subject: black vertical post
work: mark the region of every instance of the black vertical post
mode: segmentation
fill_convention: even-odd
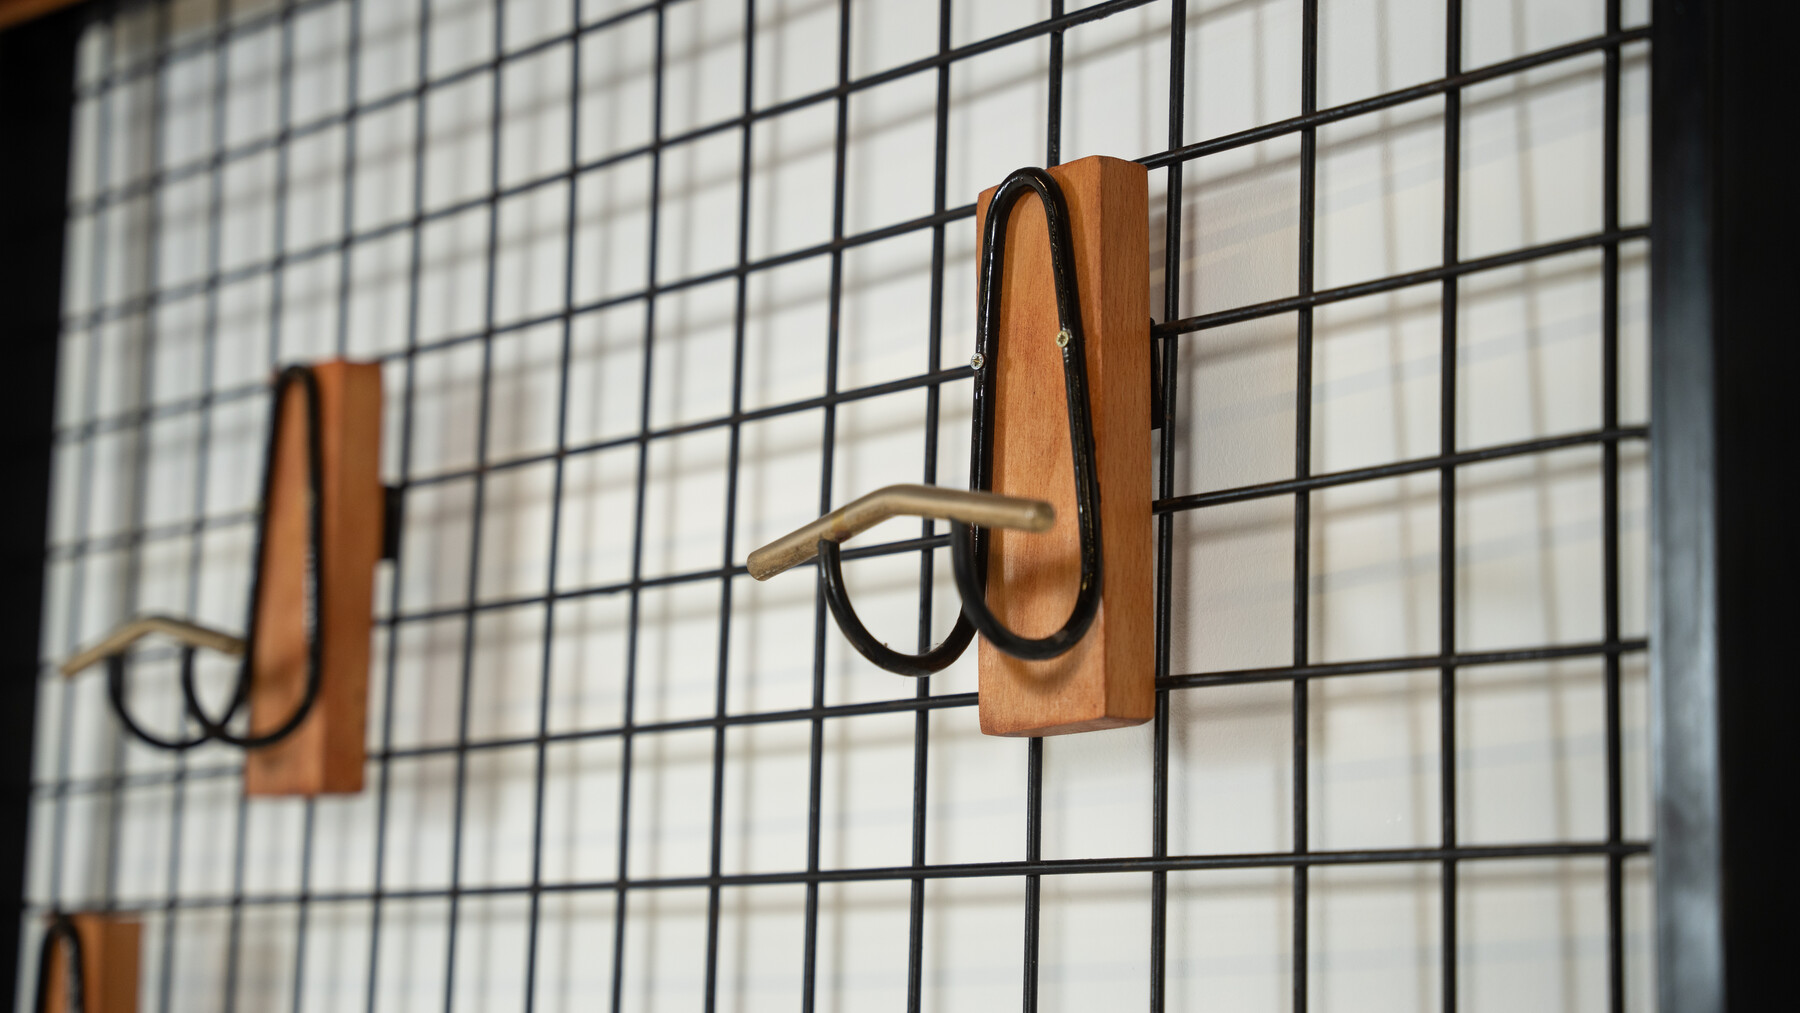
[[[7,153],[0,158],[0,304],[5,307],[3,326],[9,391],[0,401],[0,475],[6,476],[8,494],[0,499],[0,996],[16,996],[36,710],[55,386],[58,344],[75,45],[85,15],[76,8],[0,33],[0,131]]]
[[[1795,896],[1785,815],[1795,757],[1796,686],[1793,657],[1782,642],[1794,624],[1794,528],[1785,486],[1796,357],[1791,318],[1793,186],[1781,155],[1788,129],[1768,103],[1791,92],[1790,9],[1746,0],[1657,0],[1654,17],[1652,247],[1652,496],[1655,550],[1652,649],[1656,723],[1656,872],[1660,1008],[1688,1013],[1773,1007],[1792,988],[1788,970]]]

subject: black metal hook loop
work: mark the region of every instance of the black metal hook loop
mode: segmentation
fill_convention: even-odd
[[[52,961],[57,942],[63,942],[66,951],[65,974],[66,987],[64,1008],[67,1013],[85,1013],[85,958],[79,934],[72,920],[65,914],[59,912],[52,915],[40,945],[36,989],[32,1008],[38,1013],[48,1013]]]
[[[1099,609],[1103,575],[1099,481],[1096,467],[1083,332],[1068,209],[1058,183],[1043,169],[1028,168],[1015,171],[996,190],[988,208],[978,303],[977,341],[982,363],[975,380],[970,488],[991,490],[999,362],[998,335],[1006,235],[1013,206],[1028,192],[1037,192],[1045,213],[1054,290],[1061,329],[1055,337],[1061,353],[1065,385],[1065,404],[1073,462],[1080,559],[1080,587],[1070,615],[1061,628],[1042,638],[1023,637],[1005,626],[986,604],[986,583],[990,533],[971,525],[952,523],[950,536],[954,575],[962,600],[962,612],[987,640],[1010,655],[1031,660],[1051,659],[1071,649],[1089,629]]]
[[[1068,209],[1059,185],[1043,168],[1022,168],[1009,175],[993,194],[986,218],[979,290],[977,348],[980,358],[976,374],[969,489],[990,492],[999,361],[998,334],[1005,245],[1012,209],[1028,193],[1037,193],[1044,208],[1060,330],[1054,337],[1062,353],[1067,421],[1071,438],[1081,563],[1079,592],[1071,614],[1059,630],[1037,639],[1013,633],[986,605],[989,533],[973,525],[950,521],[953,572],[962,600],[957,624],[942,644],[923,654],[898,653],[875,639],[857,617],[844,585],[839,544],[826,538],[818,543],[820,577],[824,596],[844,635],[863,656],[883,668],[906,676],[924,676],[942,670],[962,655],[976,630],[1005,653],[1031,660],[1051,659],[1071,649],[1089,629],[1099,609],[1103,570],[1100,531],[1100,490],[1096,466],[1085,352]]]
[[[826,601],[843,634],[860,654],[883,669],[910,677],[928,676],[944,669],[960,657],[974,636],[975,627],[965,614],[959,614],[951,633],[937,646],[919,655],[894,651],[876,639],[864,625],[849,602],[841,567],[841,549],[837,542],[822,538],[818,544],[819,571]]]
[[[316,374],[309,366],[297,365],[283,369],[275,384],[270,421],[248,617],[244,647],[230,703],[218,719],[209,715],[199,698],[192,646],[183,646],[180,680],[185,712],[201,729],[191,738],[164,738],[148,731],[132,717],[126,702],[126,661],[122,650],[107,657],[109,699],[121,723],[132,735],[150,746],[168,750],[186,750],[213,740],[248,749],[274,744],[293,732],[305,720],[317,700],[321,678],[323,646],[321,636],[323,569],[323,471],[319,388]],[[277,452],[281,442],[286,392],[295,382],[301,385],[306,402],[309,536],[308,571],[309,596],[307,675],[303,696],[289,717],[279,727],[260,735],[232,733],[227,727],[247,702],[253,680],[260,600],[265,578],[265,558]]]
[[[213,737],[207,730],[189,738],[166,738],[151,732],[136,721],[128,707],[126,683],[127,667],[124,652],[118,652],[106,658],[109,700],[118,719],[128,732],[141,741],[156,748],[173,751],[184,751],[211,741]],[[195,648],[184,645],[181,656],[181,664],[184,686],[194,666]]]

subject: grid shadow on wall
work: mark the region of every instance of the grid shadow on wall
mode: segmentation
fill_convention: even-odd
[[[157,1009],[561,1009],[694,1003],[806,1008],[1055,1006],[1457,1008],[1644,1006],[1643,556],[1643,87],[1649,30],[1614,0],[1589,5],[1319,4],[1314,0],[900,5],[856,2],[459,3],[297,0],[274,8],[179,0],[108,9],[85,37],[80,77],[27,939],[49,908],[135,910],[146,920],[145,989]],[[1158,719],[1142,731],[1018,743],[973,735],[973,657],[933,680],[895,681],[844,650],[810,581],[750,582],[740,561],[758,542],[889,480],[958,483],[966,463],[975,194],[1019,163],[1132,156],[1152,168],[1154,314],[1166,419],[1156,482]],[[351,799],[245,802],[230,753],[149,754],[114,732],[98,681],[53,682],[53,662],[122,616],[151,604],[230,627],[241,622],[268,377],[275,364],[330,355],[380,360],[389,396],[383,476],[406,491],[406,542],[380,586],[368,791]],[[845,551],[873,628],[927,647],[954,614],[940,527],[924,521],[914,537]],[[173,654],[142,653],[133,679],[147,716],[175,721]]]

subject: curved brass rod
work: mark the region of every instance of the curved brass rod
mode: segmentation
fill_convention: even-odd
[[[948,520],[989,528],[1003,528],[1036,532],[1048,531],[1055,523],[1054,506],[1042,501],[989,493],[915,484],[896,484],[877,489],[752,552],[747,559],[748,572],[759,581],[816,558],[820,540],[840,543],[894,516],[914,516]]]
[[[233,656],[242,655],[245,645],[242,639],[212,628],[168,616],[152,614],[138,617],[120,625],[99,641],[72,656],[59,667],[62,675],[71,676],[109,657],[121,653],[144,636],[160,633],[193,648],[206,648]]]

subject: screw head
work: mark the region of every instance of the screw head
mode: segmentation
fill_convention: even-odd
[[[1059,330],[1055,338],[1056,345],[1060,348],[1066,348],[1072,337],[1068,329],[1064,328]]]
[[[975,370],[979,370],[983,368],[985,360],[983,355],[978,352],[971,356],[970,361],[971,368]]]

